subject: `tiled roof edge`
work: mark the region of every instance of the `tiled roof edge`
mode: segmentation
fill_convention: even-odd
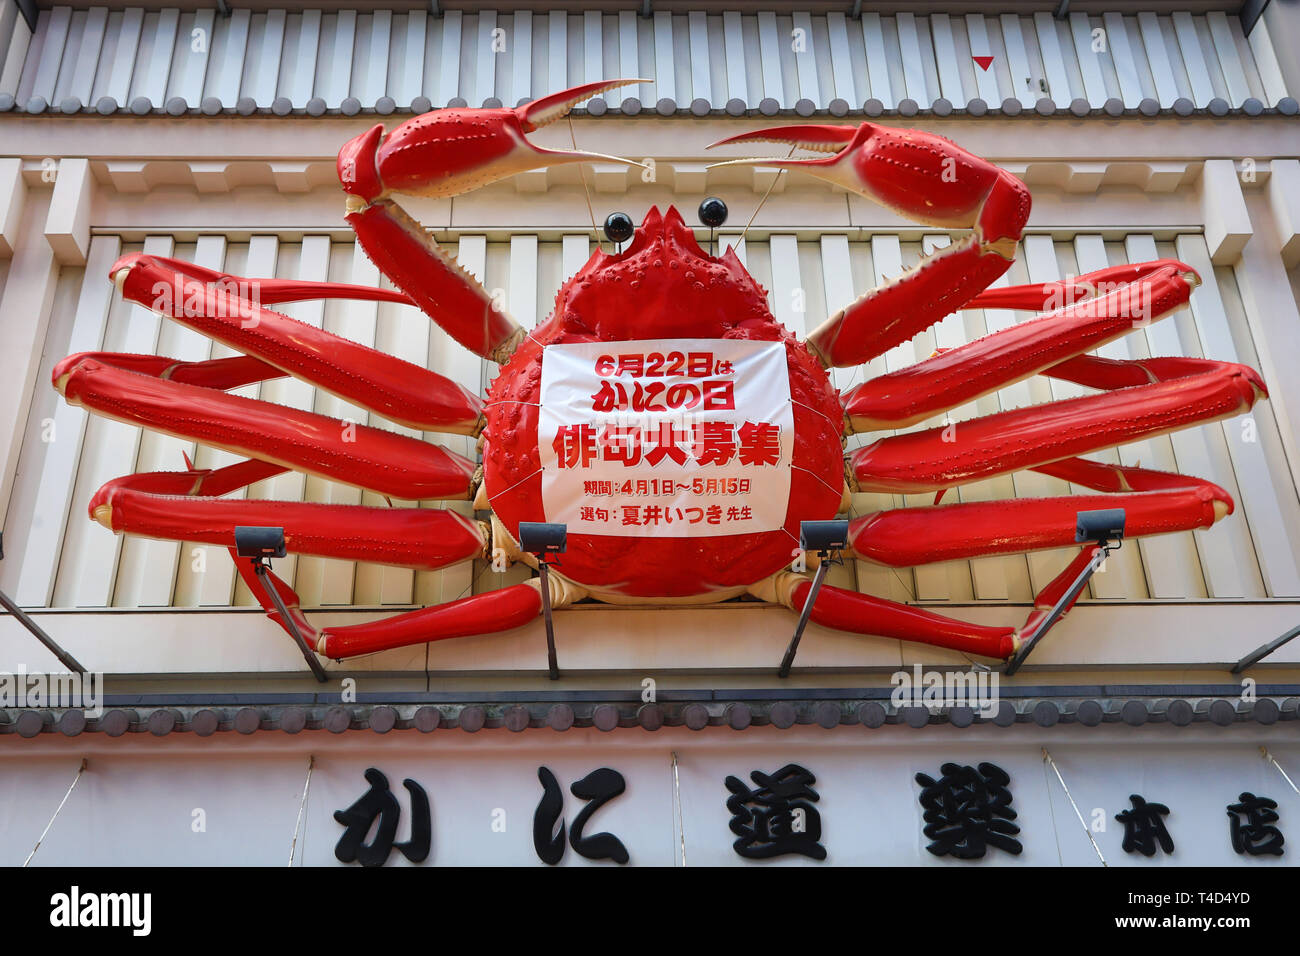
[[[1255,97],[1247,98],[1239,108],[1232,108],[1227,101],[1216,97],[1200,109],[1188,98],[1180,98],[1165,109],[1153,98],[1144,99],[1136,107],[1126,108],[1117,97],[1096,108],[1081,98],[1062,105],[1045,96],[1031,108],[1025,108],[1018,99],[1010,98],[995,106],[977,98],[960,107],[940,97],[924,110],[914,100],[902,99],[896,108],[887,108],[878,100],[868,100],[858,108],[841,99],[832,100],[826,109],[817,109],[810,99],[800,100],[793,109],[782,109],[774,98],[763,99],[755,108],[736,98],[717,109],[701,98],[684,105],[666,97],[651,106],[631,97],[612,110],[600,98],[572,111],[577,115],[599,116],[613,113],[625,116],[649,115],[668,116],[834,116],[900,117],[998,114],[1005,116],[1122,116],[1197,115],[1226,116],[1295,115],[1300,112],[1300,103],[1288,95],[1271,108]],[[278,98],[268,107],[260,107],[250,98],[242,98],[231,108],[212,96],[195,105],[177,96],[158,106],[142,95],[125,105],[106,95],[93,104],[84,104],[74,96],[52,105],[36,95],[20,106],[11,94],[0,94],[0,111],[24,114],[172,116],[264,115],[291,116],[418,115],[434,108],[428,98],[421,96],[402,108],[390,97],[382,97],[372,106],[365,106],[355,97],[344,98],[339,107],[331,108],[317,96],[298,109],[285,97]],[[465,99],[453,98],[448,107],[467,107]],[[498,108],[503,104],[493,97],[481,105]]]
[[[679,703],[520,703],[275,705],[227,707],[112,708],[93,718],[81,709],[0,709],[0,734],[31,738],[43,733],[77,736],[86,731],[115,737],[128,733],[170,734],[193,733],[204,738],[217,733],[275,731],[293,734],[306,730],[389,732],[410,729],[419,731],[505,729],[516,732],[531,729],[562,731],[575,728],[659,730],[664,727],[729,727],[736,730],[769,725],[784,729],[797,725],[873,728],[902,723],[916,729],[945,724],[960,728],[978,725],[1005,727],[1026,723],[1046,728],[1062,723],[1094,727],[1106,723],[1139,726],[1149,723],[1231,725],[1239,722],[1263,725],[1300,720],[1300,697],[1259,697],[1252,701],[1224,697],[1029,699],[999,700],[996,714],[987,718],[970,706],[896,706],[888,700],[842,699],[754,701],[739,700]]]

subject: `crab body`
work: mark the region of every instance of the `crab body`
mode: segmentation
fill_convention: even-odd
[[[765,293],[730,250],[717,259],[704,253],[674,207],[662,215],[652,207],[630,247],[617,255],[600,251],[559,290],[552,318],[532,333],[515,353],[488,391],[484,483],[492,511],[517,539],[519,521],[549,521],[543,503],[539,426],[543,364],[550,346],[610,342],[610,356],[647,353],[638,343],[663,339],[679,343],[681,358],[709,342],[775,342],[783,351],[793,419],[792,457],[773,466],[788,471],[789,491],[781,527],[753,533],[688,537],[620,534],[570,534],[560,574],[584,586],[593,596],[613,601],[653,598],[718,600],[734,596],[788,564],[798,548],[800,521],[831,518],[839,510],[844,486],[842,451],[843,411],[825,370],[802,344],[770,314]],[[697,465],[684,428],[680,433],[683,462],[664,455],[653,472],[660,481],[689,485],[694,478],[717,472],[735,476],[747,469],[719,470]],[[666,391],[675,383],[689,383],[683,361],[666,354],[664,368],[680,374],[646,379]]]

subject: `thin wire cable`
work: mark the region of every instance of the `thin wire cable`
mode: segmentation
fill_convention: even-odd
[[[1042,748],[1043,759],[1052,769],[1061,785],[1075,813],[1103,867],[1109,867],[1101,851],[1083,817],[1053,759],[1046,748]]]
[[[592,203],[585,174],[585,162],[579,164],[580,174],[593,229],[593,233],[598,250],[600,246],[600,237],[594,214]],[[571,114],[567,119],[574,151],[577,152],[576,137],[574,131]]]
[[[288,867],[293,868],[296,851],[296,846],[305,810],[305,806],[308,796],[310,781],[314,765],[314,755],[309,755],[309,763],[302,796],[296,822],[292,841]]]
[[[741,234],[738,242],[743,241],[748,231],[782,175],[786,172],[785,168],[781,167],[773,178],[760,202],[754,211]],[[789,153],[786,158],[792,157],[797,147],[797,145],[792,145]]]
[[[675,810],[677,818],[682,866],[686,868],[686,849],[684,833],[684,816],[681,803],[677,752],[671,751],[671,763],[673,775],[674,797]]]
[[[1045,785],[1049,792],[1047,801],[1053,836],[1058,856],[1058,865],[1063,866],[1064,860],[1061,848],[1060,830],[1055,815],[1055,802],[1050,795],[1050,779],[1048,763],[1044,759],[1042,766],[1044,775]]]
[[[1300,789],[1282,767],[1266,747],[1262,746],[1260,748],[1263,758],[1271,763],[1278,771],[1297,794],[1300,794]]]
[[[81,777],[87,766],[87,760],[83,758],[75,777],[33,848],[24,861],[21,867],[26,868],[49,832],[55,820],[63,808]]]

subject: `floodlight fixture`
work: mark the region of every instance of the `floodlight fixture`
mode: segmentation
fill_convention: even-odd
[[[523,551],[536,555],[540,558],[544,555],[562,554],[566,550],[567,526],[561,523],[535,522],[519,522],[519,542]]]
[[[235,526],[234,531],[237,556],[255,559],[284,557],[287,553],[283,528],[254,526]]]
[[[817,521],[802,521],[800,527],[800,546],[805,551],[816,551],[821,559],[810,590],[802,608],[794,634],[787,648],[778,672],[780,678],[788,677],[800,642],[811,612],[832,560],[832,551],[837,553],[848,547],[849,525],[848,520],[821,520]]]
[[[235,526],[234,533],[237,556],[249,559],[262,587],[266,591],[316,679],[322,683],[327,682],[328,677],[315,652],[310,648],[288,610],[270,573],[269,558],[285,557],[287,551],[283,527],[255,526]]]
[[[518,539],[522,550],[536,556],[539,570],[548,653],[549,678],[556,681],[559,677],[557,654],[555,644],[549,578],[549,564],[548,557],[564,553],[567,545],[567,525],[560,523],[536,522],[520,522]]]
[[[1101,509],[1077,512],[1075,540],[1079,543],[1096,543],[1097,549],[1092,558],[1041,621],[1004,668],[1004,675],[1013,676],[1047,632],[1073,603],[1096,571],[1100,569],[1110,552],[1120,547],[1125,533],[1126,513],[1124,509]]]

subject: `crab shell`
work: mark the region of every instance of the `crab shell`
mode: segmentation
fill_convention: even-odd
[[[837,393],[821,365],[798,339],[771,316],[764,291],[730,250],[716,258],[701,250],[676,209],[670,206],[664,215],[652,206],[631,244],[613,256],[600,250],[558,291],[553,315],[524,341],[489,388],[483,455],[485,491],[498,520],[516,541],[520,521],[544,521],[538,426],[543,349],[552,344],[673,339],[731,339],[784,342],[795,425],[792,470],[784,528],[765,532],[702,538],[619,537],[569,534],[561,573],[600,599],[623,604],[653,597],[685,602],[729,599],[789,564],[798,551],[800,522],[834,517],[844,497],[843,414]]]

